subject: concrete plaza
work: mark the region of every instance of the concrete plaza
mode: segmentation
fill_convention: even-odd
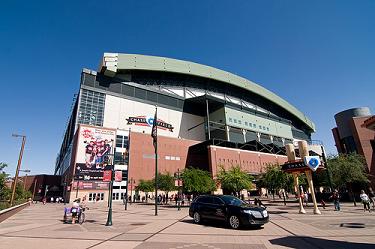
[[[75,224],[64,224],[62,221],[64,204],[51,204],[43,205],[39,203],[30,206],[0,224],[0,248],[16,249],[21,248],[33,249],[46,248],[61,249],[59,248],[80,249],[86,248],[101,249],[131,248],[140,249],[182,249],[186,248],[195,249],[199,248],[220,249],[287,248],[375,248],[375,213],[363,212],[361,205],[354,207],[348,203],[342,205],[342,211],[336,213],[330,205],[325,209],[321,209],[323,215],[314,215],[311,207],[307,207],[305,215],[298,214],[296,203],[288,203],[288,207],[281,204],[271,204],[267,207],[270,214],[270,222],[261,229],[250,229],[232,230],[224,226],[206,223],[201,225],[193,224],[191,219],[188,215],[188,208],[183,208],[179,211],[170,207],[159,207],[159,216],[154,216],[153,205],[131,204],[126,212],[123,205],[115,203],[113,210],[113,225],[106,228],[107,210],[106,203],[95,203],[89,204],[90,210],[86,211],[86,221],[83,225]]]

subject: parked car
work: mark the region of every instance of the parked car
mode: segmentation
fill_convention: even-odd
[[[251,226],[260,227],[269,221],[269,217],[268,213],[266,209],[262,207],[254,206],[250,205],[239,199],[233,196],[225,195],[201,195],[196,198],[192,203],[189,210],[189,216],[192,217],[195,223],[199,223],[205,219],[210,220],[214,220],[227,223],[231,228],[236,229],[242,226]]]

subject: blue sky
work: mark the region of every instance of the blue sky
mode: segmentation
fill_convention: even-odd
[[[352,107],[367,106],[375,113],[374,95],[375,87],[375,1],[291,1],[96,1],[17,1],[3,0],[0,9],[0,82],[1,90],[0,161],[10,164],[6,172],[14,174],[22,139],[11,138],[12,132],[28,135],[22,168],[31,170],[33,174],[53,172],[56,155],[59,149],[67,120],[69,116],[73,95],[78,91],[81,68],[96,69],[104,52],[134,53],[163,56],[191,61],[216,67],[239,75],[255,82],[274,92],[298,108],[315,122],[317,130],[312,139],[322,140],[330,154],[336,152],[330,129],[335,126],[333,114]]]

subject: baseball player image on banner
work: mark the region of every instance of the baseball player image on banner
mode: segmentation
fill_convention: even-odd
[[[116,131],[110,129],[81,126],[79,132],[79,138],[77,152],[76,162],[75,179],[90,180],[102,180],[103,170],[109,170],[113,163],[113,153]]]

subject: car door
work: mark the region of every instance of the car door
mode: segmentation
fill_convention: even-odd
[[[199,199],[199,211],[203,219],[204,218],[212,219],[213,215],[212,203],[213,201],[211,196],[204,196]]]
[[[213,218],[217,220],[225,220],[226,214],[226,207],[224,201],[223,201],[218,197],[213,197],[213,202],[211,206],[212,210],[211,211],[213,214]]]

